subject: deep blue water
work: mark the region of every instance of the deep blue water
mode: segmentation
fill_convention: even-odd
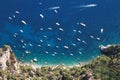
[[[1,48],[4,44],[7,44],[11,46],[19,60],[23,60],[28,63],[31,59],[37,58],[38,62],[37,63],[41,65],[42,65],[47,62],[50,65],[56,64],[60,64],[64,63],[65,65],[69,65],[76,64],[80,62],[87,62],[96,57],[100,55],[99,51],[98,46],[102,44],[103,45],[111,44],[120,43],[120,1],[118,0],[65,0],[11,0],[13,1],[5,0],[0,0],[0,44]],[[20,20],[23,20],[28,24],[24,25]],[[81,24],[77,24],[78,22],[86,25],[84,28]],[[26,54],[25,52],[26,50],[31,52],[30,54]],[[40,14],[42,14],[45,18],[41,18]],[[94,39],[90,38],[90,35],[94,36]],[[57,13],[55,11],[54,7],[59,7],[56,9]],[[100,33],[101,29],[103,29],[103,33]],[[64,46],[68,46],[68,49],[64,48]],[[19,13],[15,13],[15,11],[19,11]],[[56,25],[57,21],[60,25]],[[23,33],[19,31],[23,29]],[[16,38],[12,36],[16,34]],[[95,39],[100,37],[100,40]],[[11,21],[9,18],[10,16],[12,19]],[[58,29],[61,29],[65,31],[61,31]],[[91,4],[95,4],[92,7]],[[52,27],[52,30],[48,29]],[[80,39],[81,41],[77,40]],[[44,30],[39,30],[42,29]],[[22,40],[23,42],[20,41]],[[85,41],[86,43],[83,42]]]

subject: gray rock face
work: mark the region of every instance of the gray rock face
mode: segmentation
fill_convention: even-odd
[[[100,45],[99,48],[102,53],[102,54],[109,55],[115,54],[119,52],[120,52],[120,44],[115,44],[111,45],[107,45],[107,46]]]
[[[113,45],[109,45],[105,46],[101,45],[99,47],[102,52],[108,52],[112,49],[109,48]]]

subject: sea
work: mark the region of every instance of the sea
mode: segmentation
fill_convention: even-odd
[[[48,65],[58,65],[62,64],[67,66],[76,65],[80,63],[87,63],[93,59],[101,55],[99,48],[100,45],[116,44],[120,44],[120,0],[0,0],[0,47],[2,47],[6,44],[11,46],[12,49],[17,57],[18,60],[26,63],[30,63],[33,62],[33,64],[37,64],[41,66]]]

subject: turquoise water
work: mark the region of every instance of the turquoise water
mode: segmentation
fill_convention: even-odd
[[[111,44],[120,43],[120,31],[119,33],[120,27],[120,4],[119,0],[114,0],[116,1],[110,0],[96,0],[79,0],[73,1],[75,0],[70,0],[69,2],[64,0],[58,1],[57,0],[53,1],[45,0],[47,1],[38,0],[34,1],[24,0],[26,1],[12,0],[14,1],[1,0],[0,3],[0,12],[1,10],[0,17],[0,44],[1,48],[4,44],[7,44],[11,46],[17,57],[19,61],[29,62],[35,58],[37,58],[37,60],[36,64],[41,65],[53,65],[64,64],[69,66],[72,65],[80,63],[78,62],[85,63],[100,55],[100,52],[98,46],[102,44],[103,45]],[[31,53],[27,54],[24,52],[27,51]]]

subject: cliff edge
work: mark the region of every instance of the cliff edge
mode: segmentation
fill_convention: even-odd
[[[22,65],[18,63],[17,59],[16,59],[15,55],[10,47],[11,46],[6,45],[2,48],[0,48],[0,80],[119,80],[120,78],[120,44],[115,44],[111,45],[103,46],[104,45],[99,46],[99,48],[101,52],[101,56],[98,57],[93,59],[92,61],[85,65],[81,66],[75,66],[71,68],[70,67],[66,67],[62,65],[50,67],[50,66],[37,67],[33,67],[33,66],[29,64],[29,65],[23,63]]]
[[[14,53],[13,52],[10,46],[8,45],[4,45],[4,47],[2,48],[0,48],[0,69],[4,70],[7,69],[11,69],[9,68],[16,70],[17,70],[18,66],[18,63]]]

